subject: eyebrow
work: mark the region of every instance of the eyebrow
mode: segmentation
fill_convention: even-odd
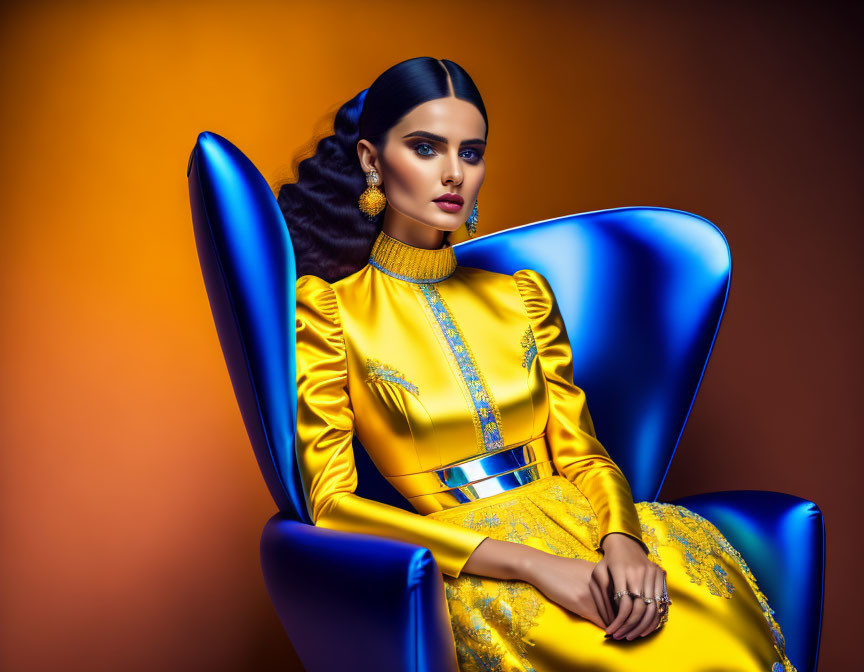
[[[446,138],[442,136],[425,131],[416,131],[403,136],[403,138],[414,137],[423,137],[446,145],[448,142]],[[460,143],[460,146],[471,144],[478,144],[487,145],[486,141],[482,139],[471,139],[469,140],[465,140]]]

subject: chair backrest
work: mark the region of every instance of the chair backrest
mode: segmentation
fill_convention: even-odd
[[[719,229],[706,219],[682,211],[653,207],[625,207],[566,216],[516,227],[455,245],[459,264],[510,274],[527,267],[547,277],[557,297],[574,353],[574,382],[584,389],[598,437],[628,478],[636,501],[656,499],[695,398],[723,314],[731,277],[731,258],[727,243]],[[249,160],[233,145],[214,133],[200,133],[187,170],[196,243],[215,323],[240,409],[262,472],[280,511],[309,523],[294,451],[296,412],[295,311],[296,267],[288,230],[268,184]],[[355,450],[358,472],[358,494],[413,510],[377,471],[364,450]]]

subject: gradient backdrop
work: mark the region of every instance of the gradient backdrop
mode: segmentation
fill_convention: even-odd
[[[724,489],[765,489],[792,493],[817,502],[827,518],[828,572],[821,669],[834,671],[857,657],[859,599],[847,593],[860,573],[862,313],[862,71],[853,68],[862,26],[860,6],[832,3],[714,3],[483,2],[469,3],[253,2],[238,3],[156,2],[35,2],[4,5],[2,10],[0,244],[2,419],[0,598],[0,668],[11,671],[300,670],[299,662],[271,606],[258,563],[260,529],[275,510],[245,434],[215,331],[194,246],[185,171],[198,132],[212,130],[238,145],[274,185],[291,178],[293,162],[325,131],[335,110],[397,61],[423,54],[458,61],[472,74],[484,96],[491,121],[479,232],[484,233],[565,214],[630,205],[656,205],[692,211],[717,223],[730,241],[735,265],[726,319],[661,499]]]

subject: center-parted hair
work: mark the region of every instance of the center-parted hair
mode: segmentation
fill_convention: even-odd
[[[381,228],[386,208],[371,221],[358,209],[358,200],[367,185],[357,151],[357,142],[366,138],[379,152],[383,149],[388,131],[417,105],[451,95],[451,83],[455,97],[474,104],[482,114],[488,131],[488,119],[481,96],[473,81],[461,66],[449,60],[429,57],[417,57],[400,62],[384,72],[366,89],[341,106],[334,117],[333,134],[319,140],[314,155],[299,162],[296,181],[280,185],[277,198],[288,228],[295,255],[297,276],[314,275],[332,283],[355,272],[366,265],[373,243]]]

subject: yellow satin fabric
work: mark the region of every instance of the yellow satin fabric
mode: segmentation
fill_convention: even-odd
[[[792,670],[772,641],[771,619],[737,563],[709,552],[690,564],[671,530],[683,520],[681,507],[634,502],[628,482],[596,437],[584,394],[574,383],[569,340],[551,288],[542,274],[522,269],[511,276],[462,266],[437,254],[390,241],[380,260],[408,273],[453,262],[452,273],[431,287],[386,273],[371,264],[332,284],[309,274],[298,279],[296,312],[298,404],[296,454],[310,516],[317,526],[399,539],[428,548],[443,571],[462,670],[649,670],[651,661],[668,670],[773,670],[771,662],[782,660],[781,670]],[[667,585],[673,603],[665,629],[638,642],[609,642],[595,625],[560,609],[528,584],[460,574],[470,555],[484,538],[516,539],[553,553],[599,561],[603,537],[614,532],[629,535],[668,572]],[[543,437],[557,473],[498,495],[459,505],[433,494],[418,496],[406,486],[417,474],[486,453],[497,445],[511,445]],[[380,472],[410,500],[415,513],[355,495],[357,479],[351,438],[355,432]],[[457,332],[475,365],[493,410],[481,415],[475,408],[462,366],[447,343]],[[714,577],[715,559],[736,590],[730,600],[690,584],[692,576]],[[444,305],[453,327],[441,327],[432,308]],[[705,640],[716,636],[718,644],[706,647]]]
[[[475,548],[485,536],[423,516],[444,507],[432,497],[411,499],[417,514],[354,495],[357,481],[351,435],[355,432],[378,469],[398,488],[400,476],[440,467],[485,451],[457,368],[440,342],[441,331],[429,316],[416,284],[393,278],[368,265],[364,269],[331,285],[311,274],[297,279],[297,326],[298,406],[296,451],[311,518],[322,527],[394,537],[428,547],[443,573],[456,577]],[[458,323],[497,406],[501,420],[499,428],[506,445],[545,435],[557,471],[572,479],[594,505],[601,531],[597,546],[608,533],[621,532],[643,541],[628,481],[595,437],[584,394],[572,381],[572,366],[566,331],[546,280],[531,269],[509,276],[461,266],[437,287]],[[400,373],[418,392],[384,379],[368,380],[370,358]],[[530,323],[538,351],[529,370],[523,368],[522,335]]]

